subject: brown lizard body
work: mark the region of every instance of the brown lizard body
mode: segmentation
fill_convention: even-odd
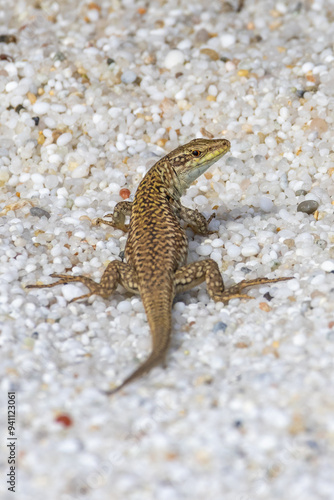
[[[147,360],[125,379],[123,383],[107,393],[112,394],[164,361],[169,346],[171,333],[171,312],[174,296],[206,281],[208,292],[211,299],[226,303],[232,298],[251,298],[242,292],[245,287],[287,280],[292,278],[280,278],[274,279],[260,278],[242,282],[224,291],[224,284],[217,264],[212,258],[186,265],[188,244],[186,234],[180,223],[180,218],[198,234],[205,235],[211,234],[207,227],[211,219],[207,220],[198,211],[183,207],[180,202],[180,198],[192,182],[230,149],[230,143],[224,139],[211,140],[205,139],[197,139],[177,148],[157,162],[147,173],[139,185],[132,203],[125,201],[117,204],[113,214],[108,215],[112,220],[97,219],[97,223],[104,223],[129,232],[125,250],[126,263],[114,260],[108,265],[99,284],[86,276],[69,276],[61,274],[54,274],[50,276],[60,279],[55,283],[47,285],[28,285],[28,288],[51,287],[72,282],[81,282],[89,288],[90,292],[73,300],[84,298],[96,294],[108,299],[120,282],[129,292],[141,294],[152,337],[152,351]],[[125,224],[125,216],[130,214],[130,225]]]

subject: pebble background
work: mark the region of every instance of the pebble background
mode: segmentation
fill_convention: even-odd
[[[6,408],[7,390],[17,390],[18,477],[16,498],[24,500],[152,500],[263,500],[333,500],[334,396],[334,221],[333,212],[334,0],[159,1],[109,0],[18,0],[11,2],[0,1],[0,147],[1,221],[0,232],[1,298],[0,372],[1,394],[1,499],[14,498],[7,490]],[[110,399],[100,391],[113,387],[147,356],[151,341],[141,300],[119,290],[108,302],[99,298],[68,304],[69,299],[87,292],[83,285],[60,286],[50,289],[24,290],[26,283],[52,283],[51,272],[89,275],[98,281],[108,262],[120,256],[127,238],[121,231],[93,224],[95,219],[111,212],[118,201],[132,198],[138,184],[149,167],[174,147],[199,136],[229,138],[232,152],[216,164],[189,189],[182,202],[208,216],[215,210],[217,216],[209,226],[219,232],[205,239],[189,233],[189,262],[211,256],[219,265],[227,284],[260,276],[295,276],[290,282],[251,289],[252,301],[231,301],[227,307],[210,302],[204,285],[177,298],[173,311],[173,341],[165,369],[159,368]]]

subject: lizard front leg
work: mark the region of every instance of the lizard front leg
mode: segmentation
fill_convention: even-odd
[[[195,262],[183,267],[176,271],[175,276],[175,283],[176,293],[184,292],[201,283],[205,280],[210,298],[217,302],[221,302],[225,303],[234,298],[241,298],[250,299],[253,297],[241,292],[247,287],[260,285],[293,279],[292,277],[287,277],[270,279],[266,278],[258,278],[251,280],[244,280],[237,284],[225,290],[223,279],[219,270],[217,263],[211,259],[206,259],[206,260]]]
[[[126,201],[121,202],[117,203],[112,214],[108,214],[104,217],[110,217],[113,219],[110,221],[106,221],[105,219],[99,218],[96,220],[96,224],[102,223],[114,227],[114,228],[123,230],[125,232],[129,232],[129,224],[125,224],[125,216],[131,216],[132,208],[132,202]]]
[[[187,227],[189,227],[195,232],[193,233],[205,236],[216,233],[216,231],[211,231],[208,229],[208,225],[215,216],[214,212],[211,216],[210,216],[208,220],[196,209],[195,210],[181,206],[178,216],[185,221]]]
[[[137,277],[133,269],[127,264],[116,260],[109,263],[101,278],[100,283],[97,283],[89,277],[83,276],[69,276],[65,274],[52,274],[51,277],[58,278],[57,282],[51,284],[41,285],[27,285],[26,288],[50,288],[60,284],[66,284],[76,282],[83,283],[90,291],[89,293],[72,299],[70,302],[89,297],[96,294],[106,299],[115,291],[118,283],[124,286],[126,290],[132,293],[139,293],[137,281]]]

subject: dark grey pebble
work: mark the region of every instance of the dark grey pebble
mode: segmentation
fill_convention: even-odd
[[[50,217],[50,213],[43,209],[38,207],[32,207],[30,210],[31,215],[36,216],[40,218],[44,216],[49,219]]]
[[[309,214],[309,215],[312,214],[318,209],[319,205],[316,201],[312,200],[306,200],[302,202],[297,206],[297,212],[303,212]]]
[[[216,323],[213,327],[213,332],[216,333],[219,331],[221,331],[225,332],[226,329],[228,325],[223,322],[220,322]]]
[[[305,196],[307,193],[308,192],[302,189],[299,190],[298,189],[295,193],[296,196]]]

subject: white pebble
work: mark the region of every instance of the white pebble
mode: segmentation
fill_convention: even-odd
[[[202,206],[207,204],[208,203],[208,199],[203,195],[199,195],[195,197],[194,200],[195,203]]]
[[[306,73],[312,70],[314,66],[315,65],[311,62],[307,62],[303,64],[301,69],[302,69],[303,74],[304,73]]]
[[[270,136],[265,139],[265,144],[269,147],[267,148],[273,149],[277,147],[277,143],[274,137],[270,137]]]
[[[293,337],[293,341],[294,345],[299,346],[303,346],[306,342],[306,337],[304,333],[301,333],[297,334]]]
[[[65,105],[61,104],[53,103],[55,104],[51,104],[51,109],[56,112],[58,113],[62,113],[66,111],[66,109],[67,109]]]
[[[81,104],[77,104],[72,107],[72,112],[75,113],[80,114],[84,114],[86,111],[86,106]]]
[[[89,166],[87,165],[79,165],[72,173],[72,177],[75,178],[82,178],[87,176],[89,172]]]
[[[132,309],[131,301],[129,300],[123,300],[125,301],[121,301],[117,306],[117,309],[119,312],[126,313],[130,312]]]
[[[296,279],[295,279],[285,282],[285,284],[289,289],[290,290],[295,292],[296,291],[300,289],[300,285],[298,280]]]
[[[16,81],[11,81],[7,83],[5,89],[7,93],[8,91],[8,93],[17,88],[18,84]]]
[[[233,244],[229,245],[227,249],[227,253],[231,258],[235,258],[239,256],[241,252],[241,248],[236,245]]]
[[[175,66],[181,64],[183,64],[185,59],[184,55],[180,50],[174,49],[169,52],[165,58],[164,62],[164,66],[168,69],[170,69]]]
[[[122,151],[126,150],[127,147],[125,143],[120,141],[117,141],[116,143],[116,147],[118,151]]]
[[[125,72],[121,75],[121,81],[126,84],[128,84],[132,83],[136,80],[137,76],[135,72],[128,70],[127,71],[123,71]]]
[[[216,240],[213,240],[211,244],[213,248],[222,247],[224,245],[224,241],[222,239],[218,238],[214,239]]]
[[[50,108],[50,104],[46,102],[36,102],[33,106],[33,112],[37,114],[38,115],[47,114]]]
[[[235,35],[229,33],[225,33],[220,37],[220,41],[223,48],[226,48],[231,46],[235,44],[236,40],[236,39]]]
[[[62,161],[62,157],[60,155],[56,154],[51,154],[49,157],[49,162],[52,163],[57,164],[57,165],[61,163]]]
[[[58,185],[59,181],[57,176],[55,175],[47,175],[45,179],[45,187],[49,189],[53,189],[54,188]]]
[[[82,290],[78,285],[72,284],[68,284],[65,286],[63,286],[61,291],[64,298],[68,301],[72,300],[72,299],[81,295],[83,295],[83,291]]]
[[[75,231],[74,235],[77,239],[78,238],[82,240],[86,238],[86,233],[82,230],[78,230],[76,231]]]
[[[231,61],[227,61],[225,65],[226,71],[229,72],[234,71],[236,68],[235,64]]]
[[[75,198],[74,203],[77,207],[88,207],[90,205],[90,201],[89,198],[83,196],[79,196]]]
[[[181,120],[183,124],[183,125],[187,126],[191,124],[194,116],[194,113],[191,111],[186,111],[183,116]]]
[[[31,176],[31,180],[32,180],[34,184],[43,184],[44,182],[44,176],[38,173],[33,173]]]
[[[57,145],[59,146],[63,146],[67,144],[71,141],[72,137],[72,134],[68,132],[66,133],[64,133],[58,137],[57,141]]]
[[[211,254],[212,250],[212,246],[209,244],[205,244],[198,246],[196,249],[197,254],[201,256],[207,256]]]
[[[213,96],[217,96],[218,92],[218,90],[216,86],[214,85],[210,85],[208,89],[208,94]]]
[[[334,270],[334,260],[325,260],[321,265],[321,269],[325,271],[326,272],[333,272]]]
[[[279,112],[281,117],[285,120],[287,120],[289,117],[289,111],[287,107],[283,106],[280,110],[280,112]]]
[[[241,252],[244,257],[248,257],[256,255],[260,252],[260,248],[258,244],[254,242],[249,242],[245,244],[242,249]]]
[[[186,91],[185,89],[181,89],[180,91],[175,94],[175,99],[177,100],[181,100],[185,99],[186,95]]]
[[[273,207],[273,203],[271,199],[265,196],[262,196],[260,199],[260,208],[265,212],[269,212],[271,211]]]

